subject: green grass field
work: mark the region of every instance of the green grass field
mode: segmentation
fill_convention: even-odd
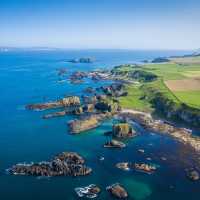
[[[146,111],[152,111],[150,103],[149,102],[143,99],[144,95],[144,94],[143,90],[142,90],[140,85],[134,86],[136,85],[128,85],[126,88],[126,89],[128,92],[128,96],[122,97],[119,98],[120,105],[124,108],[135,109],[135,110]]]
[[[200,57],[193,59],[189,58],[189,60],[185,59],[180,59],[178,63],[171,62],[162,64],[146,64],[140,69],[142,70],[156,74],[158,78],[156,81],[144,83],[141,83],[140,86],[132,85],[127,86],[128,96],[126,97],[121,97],[119,100],[122,107],[126,108],[130,108],[140,110],[152,110],[150,103],[145,99],[143,98],[151,89],[159,91],[165,94],[168,98],[172,99],[175,103],[185,103],[191,106],[196,108],[200,108],[200,91],[195,91],[173,92],[165,85],[164,81],[169,80],[175,80],[191,78],[200,78],[200,65],[196,64],[198,58],[200,62]],[[135,67],[126,66],[118,69],[119,71],[126,72],[133,71]],[[187,64],[180,63],[182,61]],[[189,62],[191,59],[191,63]]]

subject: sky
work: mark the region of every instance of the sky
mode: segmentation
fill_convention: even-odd
[[[90,48],[101,49],[186,49],[200,49],[200,0],[0,0],[0,46],[25,47],[35,47],[37,46],[86,49]]]

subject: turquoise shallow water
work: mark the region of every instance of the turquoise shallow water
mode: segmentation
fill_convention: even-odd
[[[106,186],[115,182],[121,182],[127,189],[131,199],[140,200],[146,199],[150,200],[171,199],[198,199],[200,192],[200,182],[192,183],[185,176],[184,169],[192,164],[189,159],[188,150],[178,143],[170,138],[144,132],[141,128],[137,129],[143,134],[138,137],[130,140],[126,149],[120,150],[103,149],[102,144],[108,139],[102,134],[106,131],[110,130],[112,125],[112,120],[107,121],[98,128],[79,135],[73,136],[68,133],[66,122],[74,117],[70,116],[47,120],[40,119],[44,112],[34,112],[25,110],[24,107],[27,103],[39,102],[56,99],[65,95],[79,95],[83,94],[83,89],[88,86],[98,87],[101,85],[109,84],[109,82],[101,82],[95,83],[89,80],[85,83],[80,85],[73,85],[67,82],[63,83],[57,83],[58,77],[56,69],[64,67],[68,70],[68,74],[77,70],[87,71],[100,68],[109,68],[118,64],[138,62],[142,60],[160,56],[184,54],[186,52],[164,51],[111,51],[113,50],[99,51],[62,51],[36,52],[14,52],[0,53],[0,87],[1,91],[0,104],[0,109],[1,113],[0,120],[0,199],[7,200],[19,199],[23,200],[48,199],[62,199],[73,200],[78,199],[73,188],[94,183],[98,185],[103,189],[98,199],[111,199],[108,193],[104,190]],[[90,176],[74,178],[70,177],[42,178],[19,176],[12,176],[5,174],[5,169],[15,163],[47,160],[56,154],[63,151],[76,151],[85,157],[87,164],[93,168],[93,172]],[[122,161],[145,161],[147,157],[151,157],[153,163],[159,165],[159,169],[155,174],[149,175],[131,171],[125,172],[115,168],[116,163]],[[92,64],[74,64],[64,62],[64,59],[88,56],[96,57],[97,61]],[[145,149],[145,153],[141,154],[136,151],[140,148]],[[105,156],[105,161],[99,161],[99,156]],[[163,156],[167,157],[168,161],[163,161],[159,158]]]

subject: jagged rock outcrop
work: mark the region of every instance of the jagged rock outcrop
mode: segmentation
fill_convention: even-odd
[[[81,156],[76,153],[72,152],[64,152],[54,157],[51,161],[47,162],[43,162],[30,164],[19,164],[12,166],[9,170],[10,173],[14,175],[21,175],[42,176],[82,176],[90,174],[92,171],[92,169],[84,165],[84,160]]]
[[[99,111],[104,112],[111,112],[115,113],[115,112],[119,111],[119,107],[117,103],[110,102],[104,101],[100,101],[95,104],[95,108]]]
[[[114,83],[116,84],[112,84],[109,86],[102,86],[101,88],[104,93],[109,96],[118,97],[123,96],[127,96],[128,92],[127,94],[127,91],[125,91],[125,85],[120,83]]]
[[[112,131],[112,135],[115,137],[120,138],[126,138],[135,136],[136,134],[132,127],[127,123],[121,123],[113,125]]]
[[[75,96],[69,96],[71,97],[66,97],[60,100],[52,102],[41,103],[35,104],[30,104],[26,106],[27,109],[34,110],[43,110],[55,108],[67,107],[72,106],[76,106],[80,105],[80,101],[79,97]]]

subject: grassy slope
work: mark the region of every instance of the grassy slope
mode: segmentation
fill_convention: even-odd
[[[174,92],[174,93],[180,101],[181,101],[191,106],[196,108],[200,108],[200,91],[188,91],[184,92],[186,91],[182,92],[182,91],[180,92]]]

